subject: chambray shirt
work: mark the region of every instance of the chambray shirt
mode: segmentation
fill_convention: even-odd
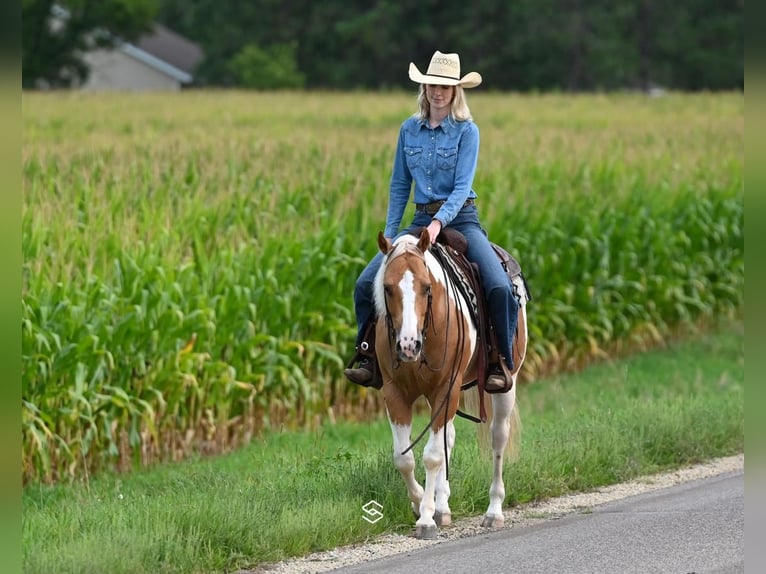
[[[477,197],[472,187],[477,164],[479,148],[479,129],[472,120],[456,121],[450,114],[437,128],[431,129],[426,121],[413,116],[407,119],[401,125],[391,179],[389,194],[389,204],[384,235],[392,239],[397,233],[414,183],[414,202],[423,204],[444,200],[445,202],[434,216],[445,226],[453,220],[467,199]]]

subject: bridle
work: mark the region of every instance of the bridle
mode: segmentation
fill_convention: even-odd
[[[389,253],[383,263],[384,267],[388,266],[393,260],[407,253],[414,255],[422,261],[427,273],[430,274],[426,260],[426,255],[414,245],[409,243],[398,243]],[[426,342],[428,327],[433,326],[434,335],[436,332],[436,327],[433,318],[433,291],[429,286],[425,317],[423,317],[423,327],[420,331],[420,338],[424,348]],[[384,292],[383,300],[385,304],[386,314],[386,330],[388,334],[388,340],[389,350],[393,347],[396,336],[396,331],[394,328],[394,320],[391,314],[391,310],[388,305],[388,295]],[[420,364],[432,370],[438,371],[443,367],[447,356],[446,347],[445,349],[441,366],[434,369],[428,366],[428,361],[424,353],[421,353]],[[391,360],[391,367],[395,369],[399,368],[401,362],[396,353],[390,352]]]
[[[396,245],[386,258],[383,265],[387,266],[396,258],[407,253],[411,253],[420,259],[426,269],[426,273],[429,273],[425,255],[416,246],[406,243],[401,243]],[[427,298],[427,305],[422,328],[420,332],[422,344],[425,345],[428,327],[433,324],[433,311],[432,307],[433,297],[432,289],[429,287]],[[385,321],[389,343],[389,348],[393,348],[396,336],[391,313],[388,301],[388,294],[384,292],[385,316]],[[392,360],[392,368],[399,368],[401,362],[396,353],[390,353]],[[421,365],[427,365],[427,361],[424,354],[421,355]],[[400,245],[403,249],[399,249]]]

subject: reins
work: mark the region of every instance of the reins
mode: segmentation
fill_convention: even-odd
[[[464,345],[466,335],[464,323],[457,320],[458,338],[455,348],[455,360],[452,364],[447,392],[444,398],[433,413],[429,422],[410,445],[401,454],[403,455],[412,450],[425,435],[443,409],[444,411],[443,438],[445,458],[445,478],[449,480],[449,458],[447,428],[449,411],[445,407],[449,402],[453,388],[458,377],[462,363],[460,352]],[[446,263],[441,259],[446,255],[437,249],[432,249],[431,253],[441,266],[447,293],[447,299],[452,298],[458,311],[458,319],[463,313],[463,302],[456,284],[448,277]],[[425,346],[426,332],[430,323],[435,335],[436,331],[432,308],[433,296],[429,290],[427,307],[421,335]],[[391,348],[395,338],[392,318],[388,305],[387,297],[385,297],[386,322],[389,338],[389,348]],[[433,372],[441,370],[447,362],[447,345],[445,345],[441,364],[437,369],[429,365],[424,353],[420,363]],[[452,306],[447,304],[445,339],[449,337],[450,319]],[[392,352],[392,368],[397,369],[402,361],[393,358],[396,354]],[[458,414],[476,422],[482,421],[458,410]],[[426,255],[418,251],[430,275],[426,261]]]

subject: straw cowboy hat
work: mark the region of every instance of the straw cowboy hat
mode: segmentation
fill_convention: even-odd
[[[409,77],[412,81],[423,84],[442,85],[453,86],[458,85],[464,88],[472,88],[477,86],[482,82],[482,78],[480,74],[476,72],[470,72],[461,78],[460,75],[460,61],[457,53],[444,54],[437,50],[432,57],[429,66],[425,75],[420,73],[414,63],[410,62],[409,69]]]

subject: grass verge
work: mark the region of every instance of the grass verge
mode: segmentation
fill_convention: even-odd
[[[413,525],[404,486],[391,460],[389,428],[385,420],[363,425],[341,423],[312,432],[273,432],[230,455],[166,465],[128,475],[104,474],[88,482],[65,486],[28,485],[23,491],[23,557],[25,573],[194,573],[230,571],[370,538],[385,531],[409,532]],[[736,324],[721,331],[621,361],[594,366],[580,373],[542,380],[518,389],[524,427],[520,460],[506,467],[507,504],[516,504],[623,481],[641,475],[740,452],[744,449],[744,324]],[[485,511],[491,462],[479,453],[472,423],[460,419],[451,473],[451,507],[456,518]],[[384,519],[373,525],[363,520],[361,506],[373,498],[383,506]],[[426,424],[425,416],[415,424]]]

